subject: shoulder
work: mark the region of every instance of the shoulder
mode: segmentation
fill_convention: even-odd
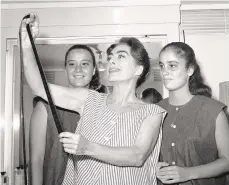
[[[148,104],[144,106],[145,110],[144,110],[147,115],[151,116],[159,114],[166,114],[167,113],[165,109],[160,106],[156,104]]]
[[[103,105],[106,100],[106,99],[108,95],[109,94],[100,93],[94,90],[89,90],[87,99],[85,101],[85,105],[86,107],[90,106],[97,109],[98,108],[97,106],[101,107],[98,105]]]
[[[167,110],[169,105],[168,100],[168,98],[166,98],[162,100],[155,104],[161,107],[166,110]]]
[[[105,93],[106,91],[106,86],[105,86],[101,84],[99,88],[95,90],[100,93]]]
[[[34,108],[33,112],[42,110],[47,112],[48,108],[47,106],[49,105],[45,102],[43,101],[38,101],[34,104]]]
[[[38,103],[41,104],[47,104],[47,101],[40,97],[41,96],[37,96],[33,98],[33,107],[35,107]]]
[[[159,129],[159,127],[163,121],[163,120],[165,117],[167,113],[166,110],[159,106],[155,104],[148,104],[144,106],[144,110],[143,117],[144,123],[149,124],[154,127],[158,127]]]
[[[48,106],[46,103],[42,101],[38,101],[35,105],[32,111],[32,116],[30,117],[38,117],[36,116],[43,117],[40,119],[46,118],[47,113],[48,115],[48,110],[47,106]]]
[[[197,98],[198,100],[203,101],[204,106],[203,107],[204,110],[210,113],[208,114],[211,115],[214,117],[217,117],[220,112],[226,107],[226,105],[219,101],[213,98],[211,98],[203,96],[198,95]]]
[[[217,100],[213,98],[211,98],[204,96],[197,95],[197,99],[203,101],[204,105],[207,107],[211,108],[215,109],[213,108],[218,108],[223,109],[226,105],[218,100]]]
[[[103,98],[107,96],[108,95],[104,93],[100,93],[94,90],[89,90],[88,93],[87,101],[89,99],[99,99]]]

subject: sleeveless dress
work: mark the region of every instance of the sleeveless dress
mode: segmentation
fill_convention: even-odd
[[[170,105],[167,98],[157,104],[169,111],[164,121],[163,126],[163,134],[161,150],[160,156],[160,160],[168,163],[171,165],[175,165],[183,167],[189,167],[196,166],[209,163],[215,161],[218,157],[218,152],[215,137],[215,129],[216,119],[220,112],[225,108],[224,104],[216,100],[204,96],[196,95],[189,102],[182,106],[174,106]],[[226,185],[226,180],[224,175],[214,178],[198,179],[176,184],[177,185]],[[162,184],[159,180],[158,185]]]
[[[44,157],[43,170],[43,185],[61,185],[63,180],[67,164],[68,158],[68,153],[64,152],[62,144],[59,141],[57,129],[53,120],[50,108],[46,101],[39,97],[35,97],[36,98],[33,98],[37,100],[36,104],[38,101],[42,102],[45,107],[47,111],[47,119],[46,138],[45,153]],[[76,128],[78,122],[80,118],[80,115],[76,112],[64,109],[57,107],[57,112],[59,116],[61,122],[65,131],[72,132],[74,132]]]
[[[121,113],[116,112],[108,107],[106,104],[107,94],[98,93],[94,91],[90,90],[86,101],[84,111],[75,133],[79,133],[90,141],[109,146],[116,147],[129,147],[133,145],[137,136],[143,120],[149,116],[161,113],[165,113],[165,110],[154,104],[150,104],[144,105],[140,108],[132,111]],[[161,142],[161,130],[156,144],[151,154],[145,162],[143,166],[139,167],[121,167],[109,164],[85,155],[78,156],[74,156],[74,163],[75,167],[74,172],[74,178],[72,176],[71,167],[72,161],[71,157],[68,161],[68,165],[63,183],[63,185],[71,184],[84,185],[157,185],[156,179],[155,168],[158,160]],[[71,183],[70,178],[74,179]]]

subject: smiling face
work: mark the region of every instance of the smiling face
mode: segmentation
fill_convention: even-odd
[[[69,53],[66,60],[66,70],[69,82],[72,87],[89,87],[89,83],[91,82],[94,72],[93,59],[91,55],[88,50],[82,49],[74,49],[69,52]]]
[[[192,69],[187,69],[186,66],[186,61],[181,58],[178,57],[173,50],[169,49],[165,49],[160,55],[160,59],[159,63],[163,80],[164,85],[169,91],[173,91],[178,90],[182,88],[188,88],[189,84],[189,78],[192,74]]]
[[[109,73],[108,77],[110,82],[121,81],[128,81],[135,78],[138,78],[142,71],[142,66],[137,65],[137,63],[131,54],[131,50],[130,47],[124,44],[119,44],[121,45],[117,45],[110,53],[107,60],[108,60],[109,64],[108,73]]]

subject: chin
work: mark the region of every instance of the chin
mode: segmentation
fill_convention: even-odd
[[[80,87],[84,87],[88,85],[85,83],[74,83],[72,86],[75,88]]]
[[[110,77],[109,75],[108,80],[108,81],[112,83],[113,82],[115,82],[119,80],[117,77]]]
[[[176,90],[177,88],[173,86],[175,85],[170,85],[166,84],[168,85],[164,85],[167,90],[172,91]]]
[[[174,86],[170,85],[171,86],[166,85],[165,88],[169,91],[176,91],[182,89],[183,86],[176,86],[172,85]]]

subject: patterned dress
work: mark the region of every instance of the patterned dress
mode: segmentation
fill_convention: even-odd
[[[94,91],[90,91],[85,105],[84,112],[75,133],[79,133],[90,141],[109,146],[116,147],[129,147],[133,145],[140,129],[143,120],[149,116],[165,112],[161,107],[151,104],[144,105],[138,109],[132,111],[121,113],[116,112],[108,107],[106,104],[107,96],[106,94],[100,94]],[[74,156],[74,162],[75,166],[74,175],[74,184],[85,185],[156,185],[155,167],[157,163],[159,155],[161,140],[161,130],[156,144],[151,154],[145,162],[143,166],[139,167],[121,167],[102,162],[89,156],[81,155],[83,156]],[[70,167],[72,163],[71,157],[68,162],[68,166],[65,175],[63,185],[72,184],[69,179],[73,179]]]

